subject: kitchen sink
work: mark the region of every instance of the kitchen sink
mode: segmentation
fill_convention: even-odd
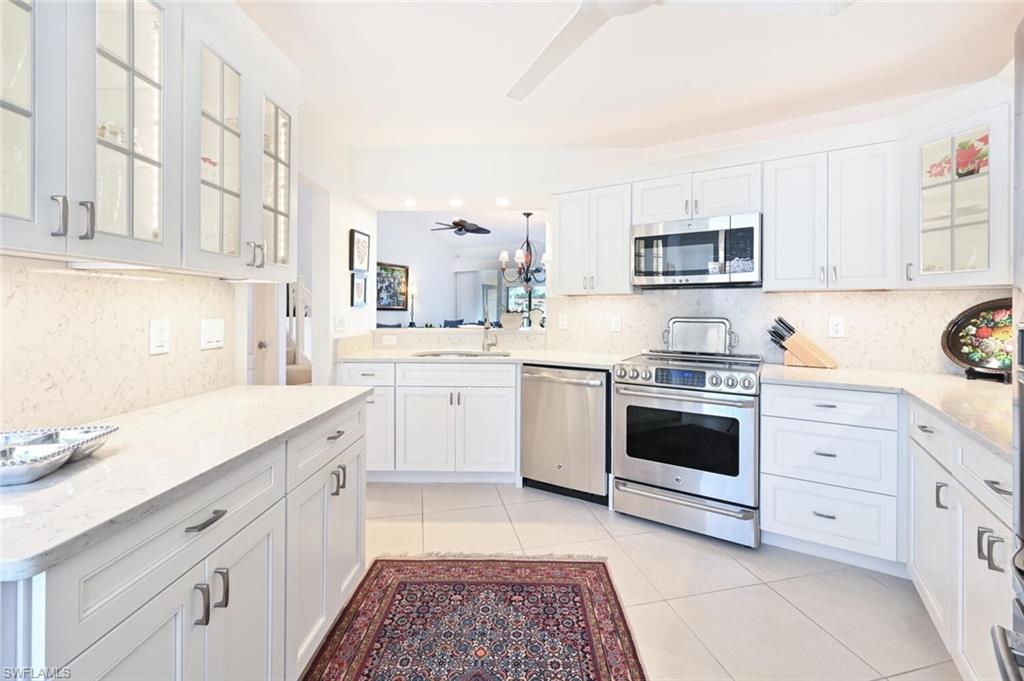
[[[510,356],[510,352],[494,351],[479,351],[457,350],[434,350],[432,351],[425,351],[414,353],[414,357],[447,358],[466,358],[489,357],[506,357]]]

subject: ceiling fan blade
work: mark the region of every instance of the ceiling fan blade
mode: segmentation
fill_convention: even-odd
[[[461,228],[457,228],[453,226],[438,228],[433,228],[429,231],[446,231],[455,230],[457,231]]]
[[[508,92],[506,97],[522,101],[547,77],[610,18],[594,0],[582,0],[575,12],[519,78]]]
[[[453,229],[457,227],[457,225],[454,225],[449,223],[435,222],[436,225],[439,225]]]
[[[475,232],[473,233],[482,234],[490,234],[491,230],[486,228],[480,227],[478,227],[478,229],[473,231]]]

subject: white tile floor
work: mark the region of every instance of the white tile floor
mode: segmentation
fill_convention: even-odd
[[[367,504],[367,562],[382,554],[417,554],[424,552],[511,553],[522,555],[579,554],[605,556],[651,681],[716,680],[825,680],[961,681],[910,582],[769,546],[753,550],[611,512],[601,506],[512,485],[464,484],[369,484]]]

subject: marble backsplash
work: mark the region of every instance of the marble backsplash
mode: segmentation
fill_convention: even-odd
[[[81,423],[234,384],[234,332],[235,286],[216,279],[145,271],[83,271],[67,269],[62,263],[0,256],[0,426],[3,430]],[[219,349],[200,351],[200,320],[207,317],[225,320],[225,346]],[[149,356],[149,320],[166,318],[170,323],[170,353]]]
[[[782,351],[768,341],[766,330],[776,316],[784,317],[834,356],[840,367],[910,370],[959,374],[963,371],[946,358],[940,346],[940,336],[947,323],[962,310],[977,303],[1010,295],[1010,289],[836,292],[765,293],[758,289],[680,289],[646,291],[642,294],[625,296],[551,297],[548,302],[547,349],[630,353],[663,346],[662,333],[668,319],[674,316],[728,317],[740,339],[735,352],[760,354],[769,362],[782,362]],[[827,338],[828,317],[842,317],[846,321],[844,338]],[[612,317],[621,316],[622,331],[613,333],[610,329]],[[558,329],[559,315],[565,315],[568,328]]]

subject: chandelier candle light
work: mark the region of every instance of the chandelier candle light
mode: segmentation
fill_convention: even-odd
[[[534,248],[529,236],[529,222],[532,212],[523,212],[526,222],[526,238],[514,254],[515,270],[510,277],[508,273],[509,253],[506,249],[502,251],[499,256],[501,274],[506,285],[522,285],[527,295],[527,304],[523,312],[523,319],[521,328],[529,328],[533,325],[529,314],[533,309],[533,290],[534,284],[543,284],[546,280],[546,273],[544,267],[549,263],[549,257],[546,251],[539,266],[537,266]]]

